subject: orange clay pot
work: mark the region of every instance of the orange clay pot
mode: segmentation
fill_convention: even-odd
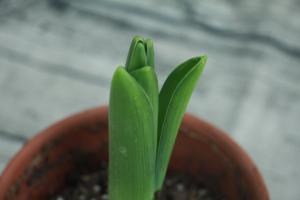
[[[10,162],[4,171],[0,179],[0,200],[37,200],[46,199],[66,186],[66,177],[83,165],[89,170],[97,170],[101,160],[107,162],[108,154],[108,111],[107,107],[101,107],[82,112],[59,122],[48,128],[40,133],[26,144],[14,158]],[[171,160],[169,169],[169,173],[175,173],[186,174],[192,176],[199,176],[210,190],[221,194],[229,200],[269,200],[267,189],[261,175],[253,162],[241,147],[234,142],[227,134],[204,121],[190,115],[186,114],[179,132]]]

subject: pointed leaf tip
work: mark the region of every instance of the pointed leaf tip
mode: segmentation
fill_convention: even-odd
[[[126,67],[126,70],[130,72],[131,71],[138,69],[147,65],[147,58],[146,51],[143,38],[137,36],[133,38],[130,49],[128,55],[125,67]]]

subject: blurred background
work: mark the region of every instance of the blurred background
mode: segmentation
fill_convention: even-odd
[[[161,84],[168,74],[178,64],[192,56],[204,54],[209,56],[208,64],[189,105],[189,112],[205,119],[229,133],[254,159],[265,178],[272,200],[300,200],[300,132],[300,0],[294,0],[121,0],[0,0],[0,173],[11,158],[21,147],[24,142],[49,125],[73,113],[96,106],[107,104],[111,77],[118,64],[124,64],[131,39],[135,35],[153,38],[155,42],[156,61]]]

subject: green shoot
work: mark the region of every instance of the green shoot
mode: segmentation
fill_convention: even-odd
[[[189,100],[200,76],[202,72],[207,58],[204,56],[190,59],[177,67],[169,76],[159,93],[157,78],[154,67],[154,53],[153,42],[149,39],[145,40],[138,36],[133,38],[127,59],[125,67],[118,67],[112,79],[109,106],[109,200],[153,200],[155,192],[161,189],[166,173],[170,157],[183,116]]]

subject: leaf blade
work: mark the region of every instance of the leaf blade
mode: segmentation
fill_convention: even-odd
[[[142,68],[131,72],[130,73],[142,87],[149,98],[150,101],[153,108],[154,120],[155,126],[155,130],[157,130],[158,112],[158,93],[159,95],[158,82],[157,77],[153,67],[149,66],[146,66]],[[157,141],[157,135],[155,132],[154,137],[155,137],[155,141]]]
[[[145,42],[145,46],[147,58],[147,65],[152,67],[155,68],[155,61],[153,42],[151,39],[146,39]]]
[[[154,128],[153,113],[152,107],[149,99],[142,88],[130,74],[123,68],[119,67],[116,71],[113,78],[111,86],[109,117],[109,198],[113,200],[138,200],[142,199],[149,200],[153,198],[154,187],[155,159],[155,143],[153,135],[155,132]]]
[[[191,58],[177,67],[169,76],[165,82],[160,92],[159,97],[159,106],[158,129],[158,145],[157,149],[156,170],[156,191],[161,189],[166,172],[171,153],[174,145],[178,130],[184,114],[187,104],[196,85],[197,81],[200,76],[202,72],[207,59],[206,55],[201,57]]]

